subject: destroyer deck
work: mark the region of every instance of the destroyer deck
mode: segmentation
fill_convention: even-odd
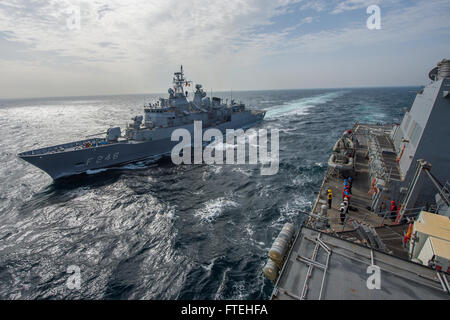
[[[430,83],[418,92],[411,108],[405,115],[401,124],[385,125],[355,124],[351,131],[346,131],[335,145],[328,162],[329,166],[315,203],[307,221],[300,229],[296,238],[285,244],[288,251],[283,257],[282,268],[276,279],[271,299],[278,300],[331,299],[415,299],[450,299],[450,281],[444,267],[437,265],[436,254],[431,258],[426,251],[421,259],[412,250],[418,239],[415,222],[409,244],[403,245],[403,239],[409,225],[396,223],[391,220],[390,204],[392,200],[401,203],[400,213],[394,212],[394,219],[410,223],[427,207],[435,202],[434,210],[436,214],[448,215],[448,188],[441,183],[429,172],[431,165],[444,181],[449,178],[448,155],[443,148],[442,137],[448,137],[447,123],[442,120],[449,117],[448,91],[450,72],[450,61],[444,59],[429,73]],[[344,187],[344,178],[350,175],[353,179],[350,207],[345,223],[341,224],[339,211]],[[327,208],[327,189],[333,190],[332,208]],[[269,262],[264,269],[271,279],[270,271],[277,270]],[[424,169],[431,181],[424,181],[420,176]]]
[[[388,211],[376,212],[371,211],[372,200],[369,192],[371,185],[369,170],[369,135],[376,130],[375,142],[382,154],[381,161],[393,180],[400,178],[392,141],[388,133],[390,127],[358,124],[353,129],[353,140],[355,144],[355,173],[353,179],[350,207],[345,223],[341,224],[339,210],[342,199],[344,177],[334,168],[328,168],[318,196],[309,219],[298,233],[285,260],[271,298],[277,300],[332,299],[449,299],[448,290],[441,280],[446,276],[424,266],[408,261],[408,254],[402,244],[402,238],[408,226],[395,224],[389,217]],[[333,193],[332,209],[327,209],[328,228],[319,232],[315,227],[322,205],[327,205],[327,189],[332,189]],[[369,276],[367,266],[378,266],[381,270],[382,284],[381,290],[372,290],[367,287],[366,281]],[[360,228],[366,229],[366,239],[361,238]],[[390,199],[385,199],[388,206]]]
[[[330,300],[381,299],[385,300],[400,299],[441,299],[448,300],[450,296],[447,291],[446,284],[449,280],[447,275],[429,268],[371,248],[324,233],[303,227],[298,234],[271,297],[274,300],[314,300],[319,299]],[[373,272],[368,273],[368,267],[373,266],[378,267],[380,271],[380,288],[370,288],[367,284],[369,278]]]
[[[356,171],[353,180],[350,209],[346,217],[345,225],[341,224],[339,212],[340,205],[343,200],[342,195],[344,177],[340,176],[336,170],[329,168],[327,172],[312,213],[319,214],[321,205],[327,204],[326,196],[328,189],[332,189],[333,195],[332,208],[327,210],[328,220],[330,227],[330,232],[339,232],[355,230],[351,222],[355,221],[377,227],[384,225],[392,225],[393,221],[385,217],[386,212],[373,213],[370,209],[371,203],[371,198],[368,193],[370,189],[370,181],[367,155],[368,149],[368,132],[370,128],[377,128],[380,126],[362,125],[357,125],[354,129],[354,140],[357,141],[356,147],[355,168]],[[383,156],[386,154],[386,160],[385,164],[391,171],[391,176],[394,180],[399,178],[398,167],[394,157],[386,151]],[[386,136],[377,137],[381,146],[389,151],[393,146],[390,137]]]

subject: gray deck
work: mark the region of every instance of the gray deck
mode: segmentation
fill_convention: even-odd
[[[404,259],[408,259],[408,252],[404,248],[402,244],[404,234],[406,233],[408,228],[408,224],[404,224],[398,225],[376,227],[375,230],[381,241],[382,241],[389,253],[396,256]],[[358,243],[362,243],[361,239],[359,235],[355,229],[350,231],[345,231],[338,234],[339,237],[346,240]]]
[[[443,299],[450,300],[450,295],[444,291],[436,271],[421,265],[387,254],[369,248],[331,235],[303,227],[300,231],[287,259],[284,269],[276,285],[272,296],[273,300],[311,300],[322,299],[345,300],[372,299],[376,300],[395,299]],[[367,268],[373,264],[381,269],[380,289],[368,289],[366,282],[371,274],[367,274]],[[316,244],[316,240],[319,235],[323,245],[329,248],[329,255],[324,247]],[[314,259],[314,250],[318,246],[316,259]],[[312,267],[307,260],[315,260]],[[440,277],[447,277],[448,282],[448,277],[440,272]]]
[[[328,215],[330,227],[329,232],[338,232],[354,230],[351,221],[353,220],[376,227],[394,224],[389,219],[385,219],[380,215],[373,213],[370,209],[371,199],[368,193],[370,188],[368,160],[366,156],[368,149],[368,132],[370,128],[379,128],[379,126],[364,125],[360,124],[353,130],[356,143],[356,160],[355,165],[356,173],[353,177],[352,193],[350,204],[350,210],[347,215],[345,225],[340,224],[339,210],[342,200],[342,194],[344,178],[330,168],[328,170],[325,177],[312,213],[318,214],[320,210],[321,205],[327,203],[326,196],[328,188],[332,188],[333,194],[332,209],[328,209]],[[386,161],[385,165],[392,167],[392,178],[399,177],[398,166],[393,155],[386,153]],[[386,135],[380,138],[384,149],[390,150],[393,146],[390,137]],[[306,223],[312,226],[313,218]]]

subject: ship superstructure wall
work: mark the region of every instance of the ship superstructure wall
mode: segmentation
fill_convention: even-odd
[[[450,180],[450,96],[447,94],[450,89],[450,77],[432,82],[424,88],[422,93],[418,93],[411,109],[405,116],[401,124],[394,133],[393,139],[399,161],[399,165],[402,177],[402,181],[399,187],[408,187],[416,171],[417,160],[422,159],[429,161],[432,165],[432,173],[443,183]],[[434,202],[435,194],[438,192],[430,180],[424,180],[421,184],[421,194],[414,206],[419,207]]]

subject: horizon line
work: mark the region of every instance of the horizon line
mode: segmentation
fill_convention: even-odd
[[[408,88],[421,87],[425,85],[399,85],[397,86],[359,86],[337,87],[327,87],[319,88],[321,87],[307,88],[297,88],[275,89],[242,89],[240,90],[230,89],[234,92],[247,92],[270,91],[284,91],[307,90],[327,90],[350,89],[365,89],[388,88]],[[168,93],[157,92],[155,93],[127,93],[107,94],[85,95],[61,96],[42,96],[22,97],[4,98],[0,98],[0,101],[29,100],[36,99],[44,99],[67,98],[83,98],[117,96],[121,96],[156,95],[160,94],[163,95]],[[212,92],[223,93],[229,93],[230,90],[220,90]],[[204,91],[208,93],[209,89]]]

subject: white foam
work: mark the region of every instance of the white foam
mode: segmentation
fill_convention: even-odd
[[[106,168],[102,168],[104,169],[87,170],[86,173],[87,174],[92,175],[90,174],[95,174],[109,170]]]
[[[288,102],[282,105],[269,108],[266,114],[265,119],[272,119],[294,114],[298,115],[302,115],[307,114],[308,109],[317,105],[326,103],[340,96],[346,92],[340,91],[336,92],[321,94],[316,96],[305,98],[300,99]]]
[[[301,196],[297,196],[299,197],[296,197],[292,200],[287,202],[279,209],[280,213],[280,215],[278,219],[273,223],[272,227],[274,226],[278,226],[283,224],[288,220],[294,217],[297,217],[303,215],[298,211],[307,211],[304,209],[312,206],[312,202]]]
[[[249,289],[246,284],[245,281],[241,280],[233,284],[233,294],[232,299],[235,300],[244,300],[249,293]]]
[[[254,230],[252,228],[250,224],[247,224],[245,227],[246,231],[250,238],[252,238],[253,234],[254,234]]]
[[[215,262],[218,258],[219,258],[221,257],[217,257],[213,258],[209,264],[205,266],[206,265],[202,265],[203,268],[207,271],[208,275],[210,275]]]
[[[204,207],[200,209],[195,212],[195,216],[199,217],[201,221],[206,222],[211,222],[223,213],[226,208],[234,208],[239,206],[239,204],[232,200],[228,199],[224,197],[219,198],[210,200],[205,203]]]
[[[222,295],[222,293],[225,287],[226,277],[227,273],[232,270],[230,269],[232,268],[226,268],[226,270],[224,271],[222,279],[218,289],[215,296],[215,300],[219,300],[223,298]]]
[[[235,172],[245,175],[245,176],[250,177],[252,174],[251,170],[245,170],[241,167],[234,166],[232,169],[233,172]]]

